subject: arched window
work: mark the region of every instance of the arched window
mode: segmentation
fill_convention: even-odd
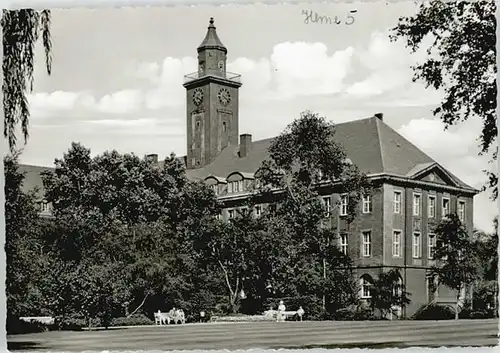
[[[371,287],[373,282],[371,277],[368,275],[364,275],[360,278],[361,294],[361,298],[364,299],[368,299],[372,297],[371,292]]]

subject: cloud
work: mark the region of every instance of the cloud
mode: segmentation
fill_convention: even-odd
[[[75,105],[81,94],[75,92],[56,91],[52,93],[38,93],[32,94],[28,96],[28,101],[30,106],[31,114],[34,118],[42,118],[47,116],[51,111],[56,110],[71,110]]]
[[[488,168],[489,156],[478,156],[479,149],[477,141],[480,131],[481,123],[478,119],[468,121],[458,126],[445,130],[445,126],[439,119],[428,119],[423,118],[412,120],[399,128],[398,132],[466,183],[478,189],[482,187],[488,179],[482,171]],[[489,199],[489,190],[481,193],[474,198],[474,205],[476,212],[474,212],[474,222],[476,227],[485,230],[491,230],[493,217],[498,214],[498,208]]]
[[[363,68],[367,70],[368,74],[366,78],[358,81],[345,90],[348,94],[365,97],[377,95],[396,90],[412,82],[413,72],[411,67],[421,61],[428,57],[424,50],[420,50],[415,53],[411,54],[402,41],[392,42],[389,38],[389,30],[382,32],[375,32],[371,35],[370,40],[366,48],[359,48],[357,57]]]
[[[102,97],[97,105],[97,109],[102,112],[109,113],[120,114],[133,112],[138,110],[141,106],[144,100],[144,96],[142,92],[138,90],[128,89],[126,90],[122,90]]]

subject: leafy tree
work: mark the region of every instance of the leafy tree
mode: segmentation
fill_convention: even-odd
[[[288,282],[294,280],[298,283],[303,283],[299,287],[324,293],[323,305],[325,309],[327,300],[325,291],[327,279],[326,268],[331,267],[334,271],[342,262],[335,240],[336,236],[335,232],[324,228],[329,228],[331,209],[327,211],[319,199],[320,188],[332,181],[336,193],[348,195],[348,214],[345,218],[349,223],[355,218],[361,196],[371,194],[371,185],[367,178],[348,158],[343,148],[335,139],[335,127],[317,114],[307,111],[289,125],[283,133],[274,139],[269,149],[270,159],[265,161],[257,174],[258,184],[257,197],[277,198],[278,207],[273,216],[280,219],[286,225],[285,229],[289,232],[290,252],[293,256],[294,269],[289,275]],[[337,202],[335,208],[341,204]]]
[[[460,301],[462,293],[471,284],[475,281],[478,276],[478,261],[475,252],[475,248],[467,230],[461,222],[456,214],[451,214],[435,228],[436,240],[436,245],[434,255],[437,264],[431,270],[431,274],[437,278],[439,284],[443,284],[456,292],[455,319],[458,319]]]
[[[213,217],[218,204],[212,191],[201,183],[188,181],[182,167],[173,154],[159,165],[130,154],[121,154],[114,150],[91,158],[90,150],[74,142],[63,158],[55,161],[56,167],[53,172],[44,173],[43,178],[47,200],[53,204],[58,236],[53,238],[54,256],[64,263],[71,263],[65,276],[78,278],[70,287],[65,289],[68,294],[55,304],[54,311],[69,310],[67,301],[73,296],[75,315],[84,315],[88,322],[97,317],[106,323],[110,316],[123,309],[131,315],[144,306],[148,298],[164,298],[172,302],[185,303],[198,284],[199,278],[196,268],[197,260],[192,241],[202,230],[204,220]],[[55,287],[52,292],[63,289]]]
[[[498,278],[498,235],[497,231],[498,223],[498,218],[495,217],[494,222],[495,228],[495,232],[490,234],[478,231],[476,232],[473,245],[474,245],[480,267],[480,279],[476,282],[475,287],[474,306],[483,308],[485,310],[488,305],[493,308],[497,308]]]
[[[398,308],[403,308],[411,302],[409,298],[410,294],[406,291],[399,272],[397,269],[392,269],[387,272],[381,272],[378,277],[371,286],[371,294],[370,305],[372,310],[379,310],[382,317],[387,317],[389,313],[393,313]]]
[[[38,214],[35,192],[25,194],[22,189],[25,175],[19,171],[18,157],[19,153],[4,157],[5,175],[5,211],[6,233],[5,248],[7,259],[7,276],[6,283],[7,305],[8,314],[16,316],[28,315],[37,308],[36,283],[41,274],[37,260],[41,254],[42,244],[39,229],[40,220]]]
[[[467,1],[460,0],[448,1],[431,0],[420,4],[418,14],[400,18],[398,25],[393,29],[392,40],[402,39],[413,53],[423,47],[430,54],[426,61],[414,67],[414,80],[422,81],[429,87],[444,90],[445,94],[443,101],[434,111],[434,115],[440,117],[447,127],[458,124],[469,119],[481,119],[483,124],[482,131],[479,137],[482,153],[490,152],[493,145],[493,160],[498,159],[494,144],[497,136],[496,105],[497,90],[496,83],[496,4],[495,0]],[[495,173],[488,172],[490,185],[493,189],[493,199],[498,195],[497,185],[498,179]],[[431,39],[428,43],[425,39]]]
[[[26,143],[29,134],[28,129],[30,113],[27,94],[33,90],[33,77],[35,58],[35,46],[41,34],[45,55],[47,73],[50,75],[52,62],[51,51],[52,45],[50,31],[50,10],[39,11],[32,9],[21,9],[19,10],[3,10],[1,24],[3,35],[3,84],[2,88],[4,112],[4,137],[8,139],[9,145],[12,153],[15,149],[17,140],[16,135],[16,129],[20,125]]]

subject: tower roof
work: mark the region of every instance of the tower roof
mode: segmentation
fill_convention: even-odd
[[[214,20],[212,16],[210,19],[208,28],[207,33],[203,41],[197,49],[198,52],[208,49],[217,49],[222,51],[227,54],[227,50],[226,48],[222,43],[217,35],[216,31],[216,27],[214,25]]]

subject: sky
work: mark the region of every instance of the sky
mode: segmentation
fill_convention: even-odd
[[[194,6],[52,10],[53,72],[49,77],[45,71],[42,47],[38,46],[34,90],[29,98],[31,110],[30,137],[21,157],[22,163],[49,166],[69,148],[72,141],[78,141],[98,154],[111,149],[143,155],[156,152],[161,159],[173,152],[178,155],[186,154],[185,90],[182,86],[183,76],[196,71],[196,48],[204,38],[210,17],[214,17],[219,37],[228,49],[228,70],[242,75],[243,86],[240,90],[240,133],[251,133],[254,140],[276,136],[304,110],[313,110],[335,123],[369,117],[378,112],[384,113],[384,121],[454,174],[473,187],[480,188],[487,180],[482,170],[488,168],[488,156],[478,156],[479,121],[472,121],[446,130],[438,118],[433,117],[432,111],[440,102],[442,92],[426,89],[424,83],[412,82],[412,66],[426,59],[425,52],[410,53],[403,42],[390,42],[388,35],[400,16],[415,14],[417,7],[412,1],[396,3],[381,2],[333,4]],[[492,230],[492,219],[498,212],[496,204],[489,200],[488,191],[475,197],[475,226],[486,231]],[[339,18],[341,25],[320,24],[308,21],[304,12]],[[354,10],[354,23],[346,25],[348,13]]]

